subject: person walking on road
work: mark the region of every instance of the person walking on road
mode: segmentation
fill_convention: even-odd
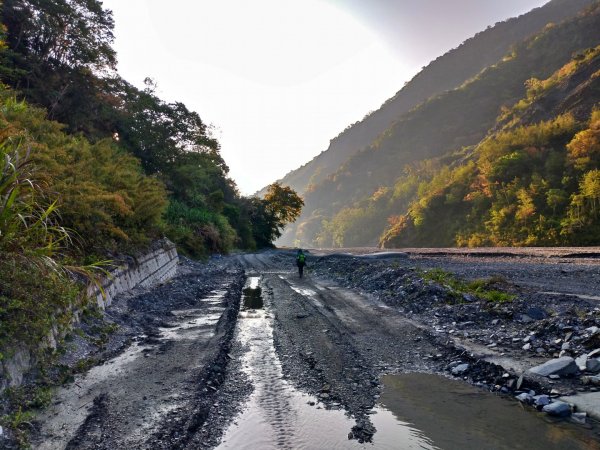
[[[306,256],[303,250],[299,249],[296,256],[296,262],[298,267],[299,273],[299,277],[302,278],[305,265],[306,265]]]

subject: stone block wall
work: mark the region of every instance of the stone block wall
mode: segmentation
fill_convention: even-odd
[[[168,280],[175,276],[178,262],[178,256],[175,245],[166,239],[154,243],[149,251],[136,257],[129,257],[119,262],[118,268],[111,272],[111,276],[102,280],[104,295],[100,289],[95,286],[88,288],[88,297],[95,300],[100,308],[104,309],[109,306],[116,295],[139,286],[149,287]],[[9,349],[1,349],[5,355],[10,355],[0,362],[0,394],[8,387],[18,387],[22,383],[24,375],[34,367],[36,363],[35,359],[29,350],[23,346]],[[59,339],[59,331],[55,330],[41,346],[55,348]],[[76,310],[75,317],[80,316]]]
[[[104,295],[100,289],[95,286],[91,286],[88,291],[88,298],[95,298],[99,307],[103,309],[109,306],[115,296],[139,286],[146,287],[167,281],[175,275],[178,262],[178,257],[175,245],[166,239],[156,243],[149,252],[135,258],[130,258],[126,261],[122,262],[116,270],[112,271],[110,277],[106,277],[102,283]]]

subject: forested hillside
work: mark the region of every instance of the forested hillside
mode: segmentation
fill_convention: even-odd
[[[167,103],[156,96],[152,80],[146,80],[146,87],[140,90],[120,77],[115,69],[112,14],[98,0],[6,0],[1,4],[0,62],[0,352],[18,342],[37,347],[51,330],[70,324],[72,306],[83,299],[74,272],[93,280],[96,270],[110,268],[110,259],[144,250],[152,240],[166,236],[177,243],[180,252],[197,258],[238,249],[254,249],[271,245],[285,224],[296,219],[303,202],[292,190],[274,183],[263,199],[241,197],[220,154],[219,144],[198,114],[187,109],[183,103]]]
[[[168,103],[155,96],[153,80],[147,79],[145,89],[140,90],[121,78],[115,70],[116,55],[112,47],[114,25],[111,12],[103,9],[100,1],[64,0],[5,0],[2,9],[2,21],[5,26],[6,49],[2,53],[0,80],[14,90],[12,95],[44,109],[47,119],[64,124],[61,131],[91,145],[103,145],[133,156],[139,161],[142,179],[161,186],[163,193],[162,199],[147,204],[154,208],[153,217],[162,217],[166,205],[162,230],[178,243],[183,251],[195,256],[216,252],[225,252],[235,247],[254,248],[258,245],[266,245],[279,229],[261,201],[241,198],[232,180],[227,177],[228,169],[219,152],[219,144],[196,112],[188,110],[183,103]],[[100,207],[90,207],[87,225],[97,229],[95,236],[86,236],[85,245],[101,253],[107,250],[123,249],[124,244],[137,244],[136,238],[104,224]],[[59,192],[56,200],[68,227],[78,231],[88,231],[67,220],[72,217],[66,197]],[[133,207],[133,193],[122,191],[115,212],[128,215]],[[36,135],[24,125],[29,140],[34,142],[46,139],[43,135]],[[96,195],[91,188],[87,192],[77,189],[83,202]],[[264,229],[252,225],[253,216],[262,216],[253,222],[273,225]],[[136,231],[137,238],[152,238],[156,234]],[[58,160],[57,165],[65,165],[66,161]]]
[[[398,92],[377,110],[369,114],[362,120],[349,126],[338,136],[331,140],[329,148],[303,166],[287,174],[280,182],[302,193],[311,185],[318,184],[332,174],[353,154],[367,146],[394,121],[402,115],[429,98],[460,86],[467,80],[475,76],[483,69],[497,62],[510,51],[511,47],[525,38],[538,32],[547,24],[561,21],[568,17],[573,16],[583,8],[592,4],[594,0],[553,0],[545,5],[519,17],[500,22],[467,40],[457,48],[450,51],[431,62]]]
[[[498,129],[477,145],[471,154],[439,169],[422,179],[418,193],[410,204],[407,213],[392,218],[381,242],[384,246],[532,246],[599,245],[600,235],[600,46],[582,53],[546,80],[530,79],[526,96],[498,119]]]
[[[574,55],[583,55],[587,49],[596,47],[600,42],[600,8],[597,2],[576,17],[557,24],[549,24],[539,33],[516,44],[509,53],[458,88],[433,97],[397,119],[393,124],[367,147],[351,156],[336,172],[320,183],[311,187],[305,195],[306,207],[296,229],[286,237],[304,245],[339,246],[376,245],[390,220],[396,226],[412,204],[424,194],[424,182],[448,165],[468,156],[474,147],[495,127],[498,116],[504,114],[525,95],[531,78],[545,79],[571,60]],[[436,235],[437,240],[418,239],[418,245],[443,245],[466,244],[470,242],[443,238],[440,234]],[[385,245],[392,245],[386,236]]]

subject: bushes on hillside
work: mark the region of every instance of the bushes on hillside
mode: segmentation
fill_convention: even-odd
[[[62,125],[45,119],[45,111],[27,105],[21,101],[17,101],[10,91],[0,88],[0,122],[4,125],[2,135],[5,142],[17,142],[30,153],[31,164],[35,165],[37,182],[46,193],[54,198],[61,215],[60,224],[76,234],[81,252],[103,254],[129,248],[134,248],[147,242],[149,238],[157,236],[161,225],[161,216],[167,203],[166,192],[162,183],[157,179],[144,175],[138,161],[118,148],[115,143],[107,139],[92,143],[82,137],[70,136],[64,133]]]

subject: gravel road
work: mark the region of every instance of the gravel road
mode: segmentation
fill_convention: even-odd
[[[517,405],[514,394],[525,391],[557,395],[596,389],[582,384],[580,374],[555,380],[520,377],[524,370],[560,354],[563,342],[570,340],[570,355],[600,343],[585,330],[599,323],[600,261],[591,253],[581,256],[581,251],[566,251],[554,256],[534,254],[446,254],[412,251],[404,257],[370,260],[314,251],[309,255],[306,276],[300,280],[294,265],[293,251],[274,251],[212,259],[208,264],[184,260],[175,280],[150,291],[135,292],[117,299],[103,320],[119,326],[106,345],[93,354],[102,362],[57,391],[52,405],[39,415],[31,444],[38,449],[352,448],[397,448],[401,413],[385,410],[382,397],[392,406],[403,402],[391,396],[381,377],[415,373],[429,373],[419,404],[435,404],[440,394],[427,396],[427,383],[433,392],[453,390],[442,383],[435,390],[436,373],[478,386],[480,391],[502,393],[509,405]],[[550,425],[528,406],[508,418],[510,426],[536,430],[536,444],[526,448],[600,448],[595,421],[587,418],[583,427],[564,421]],[[475,297],[459,302],[451,288],[431,281],[422,274],[441,268],[465,280],[494,277],[498,289],[516,296],[511,303],[491,304]],[[491,448],[522,448],[508,436],[496,436],[491,426],[479,438]],[[406,448],[437,448],[435,438],[408,431]],[[455,443],[444,441],[441,448],[465,448],[459,437]],[[418,414],[413,404],[406,415],[427,418],[429,413]],[[535,344],[533,350],[522,350],[526,337]],[[66,356],[82,351],[77,340]],[[356,255],[373,251],[361,249]]]

